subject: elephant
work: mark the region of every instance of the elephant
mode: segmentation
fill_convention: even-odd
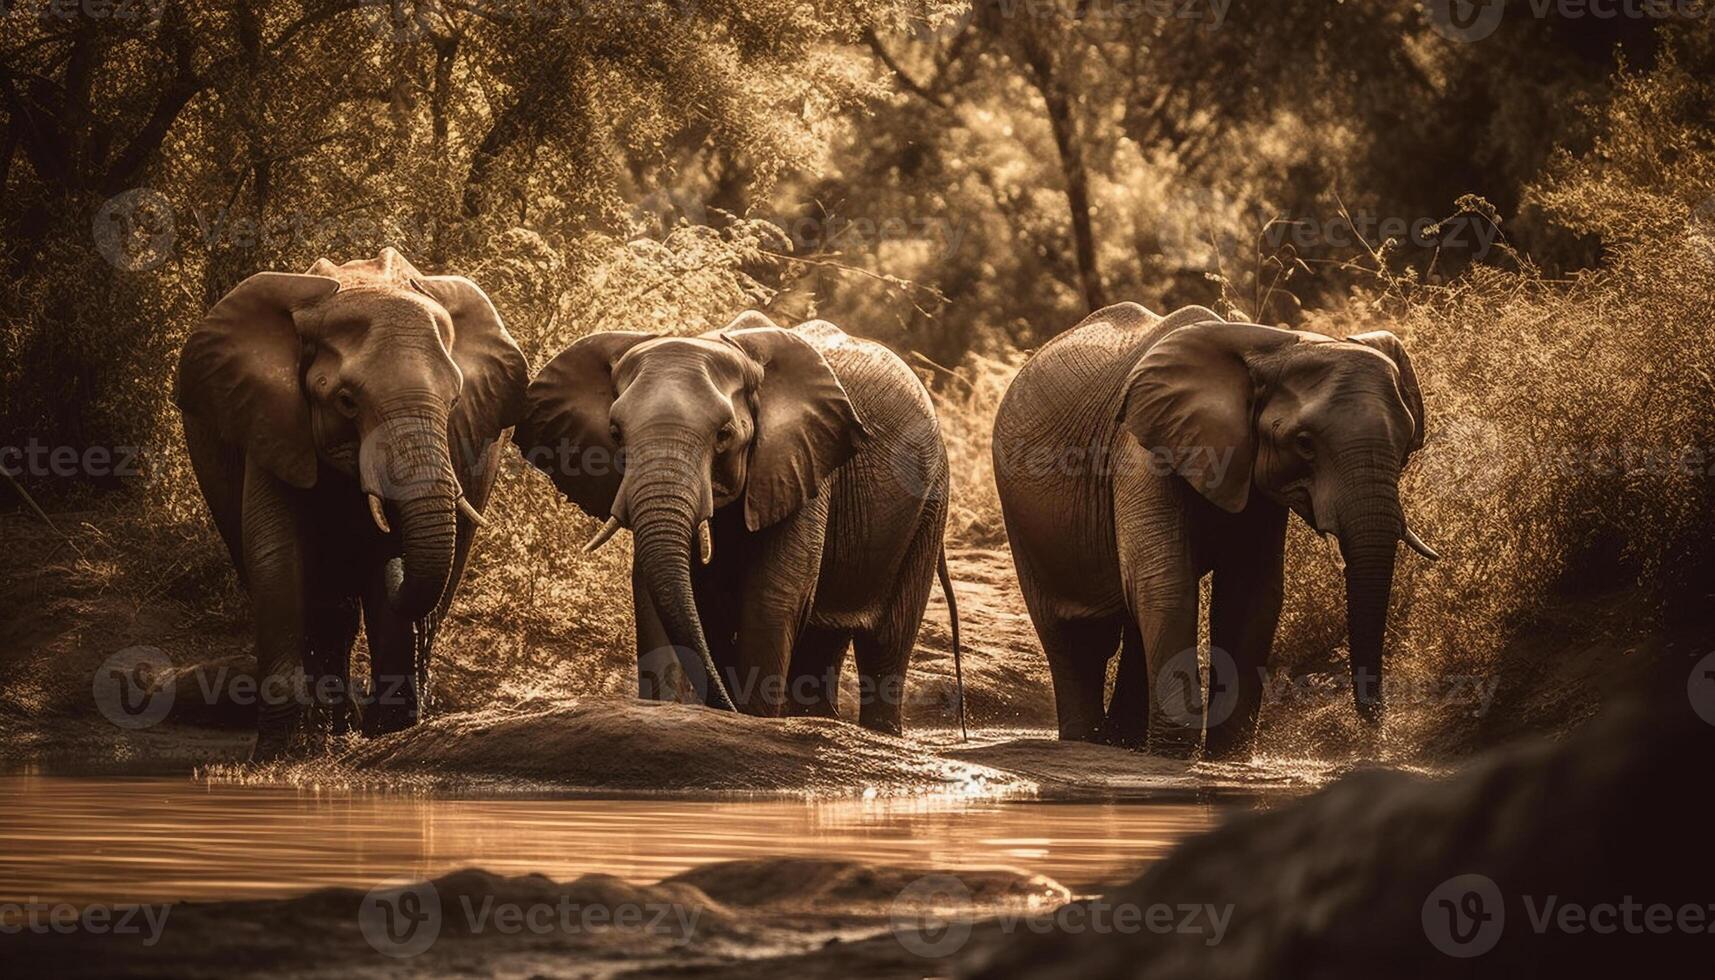
[[[1202,746],[1208,757],[1232,757],[1249,749],[1255,732],[1264,678],[1284,595],[1284,542],[1289,511],[1326,539],[1344,570],[1354,708],[1368,724],[1380,722],[1382,646],[1398,541],[1432,560],[1438,556],[1406,527],[1398,490],[1402,469],[1424,440],[1424,405],[1411,360],[1395,335],[1379,330],[1336,340],[1319,334],[1227,320],[1200,306],[1161,317],[1133,302],[1099,309],[1033,354],[1007,389],[996,417],[992,448],[1000,500],[1021,589],[1050,667],[1060,738],[1107,742],[1182,757]],[[1210,697],[1204,702],[1198,653],[1199,581],[1212,572]],[[1105,704],[1107,668],[1118,650],[1112,695]]]
[[[252,760],[274,759],[287,750],[304,712],[323,713],[334,731],[379,734],[410,727],[419,717],[433,637],[455,591],[496,479],[503,434],[521,417],[529,374],[525,359],[484,291],[464,276],[424,276],[392,248],[371,259],[336,265],[323,257],[303,275],[268,271],[251,275],[218,300],[185,342],[178,366],[175,396],[195,477],[254,609],[260,699]],[[373,661],[368,692],[351,689],[348,657],[361,622]]]
[[[547,473],[565,497],[605,525],[586,546],[593,552],[624,527],[634,536],[632,580],[640,697],[693,700],[750,714],[838,716],[839,677],[850,645],[860,677],[859,724],[888,734],[901,732],[906,670],[934,577],[939,574],[953,620],[955,663],[958,671],[957,613],[943,552],[949,465],[930,397],[918,377],[889,349],[816,320],[785,330],[758,311],[748,311],[720,330],[693,336],[601,331],[581,338],[552,360],[529,386],[527,411],[513,437],[527,460]]]

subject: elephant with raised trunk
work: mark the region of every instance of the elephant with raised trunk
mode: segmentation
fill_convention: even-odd
[[[621,528],[631,529],[634,544],[633,587],[641,696],[685,696],[763,716],[790,713],[837,716],[840,668],[851,645],[860,677],[860,723],[891,734],[901,731],[905,673],[937,568],[947,589],[943,544],[948,482],[947,457],[929,396],[916,375],[890,351],[817,320],[788,330],[751,311],[721,330],[693,337],[605,331],[581,338],[553,360],[530,386],[527,412],[514,437],[528,460],[545,471],[571,501],[606,525],[589,546],[599,547]]]
[[[390,247],[374,259],[336,265],[322,258],[305,274],[258,272],[227,293],[190,335],[181,354],[175,395],[196,477],[241,580],[253,598],[261,694],[253,759],[274,758],[286,749],[307,700],[339,732],[357,721],[369,734],[398,730],[416,722],[434,632],[452,598],[497,474],[501,439],[522,413],[529,369],[486,294],[463,276],[423,276]],[[367,634],[373,670],[367,697],[349,689],[349,653],[361,623]]]
[[[1395,336],[1382,330],[1337,340],[1318,334],[1225,320],[1198,306],[1163,317],[1124,302],[1098,311],[1036,352],[1013,381],[997,414],[993,447],[999,493],[1020,584],[1051,669],[1061,738],[1141,746],[1165,754],[1189,754],[1205,734],[1207,754],[1224,758],[1246,750],[1254,733],[1268,661],[1282,603],[1284,542],[1288,512],[1295,512],[1343,557],[1354,702],[1361,717],[1380,720],[1382,648],[1397,545],[1402,540],[1427,558],[1437,556],[1406,527],[1398,492],[1402,468],[1424,439],[1424,407],[1410,359]],[[1206,716],[1198,658],[1199,580],[1213,572],[1209,696]],[[1105,703],[1107,666],[1119,651],[1111,698]]]

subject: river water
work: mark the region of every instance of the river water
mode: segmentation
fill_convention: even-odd
[[[559,881],[598,871],[646,884],[710,861],[799,855],[956,870],[1009,868],[1044,874],[1078,890],[1129,879],[1183,837],[1214,825],[1227,806],[1195,803],[1056,803],[939,798],[839,799],[458,799],[400,794],[207,783],[183,777],[115,777],[0,775],[0,901],[164,901],[283,897],[334,884],[368,889],[378,883],[422,879],[471,865],[504,874],[540,873]]]

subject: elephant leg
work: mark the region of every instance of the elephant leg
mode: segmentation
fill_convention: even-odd
[[[1100,737],[1104,718],[1103,709],[1107,665],[1119,643],[1122,626],[1117,619],[1106,618],[1094,620],[1050,620],[1037,622],[1038,634],[1048,661],[1054,688],[1060,739],[1092,742]]]
[[[789,714],[839,718],[839,687],[844,658],[853,638],[852,630],[807,626],[801,633],[793,652],[790,665],[787,698]]]
[[[362,601],[363,613],[371,660],[371,686],[363,721],[365,734],[375,736],[403,730],[416,723],[419,717],[419,693],[416,672],[416,633],[414,623],[395,612],[391,596],[396,593],[405,578],[401,559],[391,559],[382,564],[366,584]]]
[[[816,595],[828,521],[828,494],[821,494],[790,517],[745,541],[746,564],[739,598],[735,656],[730,667],[725,667],[729,692],[741,710],[751,714],[782,715],[790,695],[788,674],[794,648],[808,622]],[[719,556],[721,544],[717,534],[716,551]]]
[[[1102,734],[1103,740],[1114,745],[1137,749],[1143,748],[1146,742],[1150,712],[1148,665],[1140,633],[1135,624],[1127,623],[1124,627],[1118,668]]]
[[[1212,650],[1206,754],[1212,758],[1234,758],[1249,752],[1254,737],[1262,698],[1263,681],[1283,601],[1285,508],[1272,507],[1243,538],[1247,543],[1239,549],[1250,553],[1223,555],[1214,572],[1210,617]],[[1257,541],[1263,542],[1263,554],[1256,554]]]
[[[859,724],[866,728],[892,735],[902,735],[903,708],[905,701],[905,673],[913,647],[918,617],[912,619],[909,630],[900,621],[886,622],[876,630],[855,632],[853,639],[854,659],[859,671],[860,683]]]
[[[313,713],[331,735],[346,735],[353,728],[353,708],[349,688],[349,658],[360,624],[360,606],[357,598],[321,598],[311,606],[307,627],[308,639],[305,666]]]
[[[257,738],[251,760],[264,761],[279,757],[288,750],[300,709],[296,695],[299,690],[306,647],[305,610],[305,557],[299,515],[286,487],[252,460],[246,463],[243,500],[242,535],[245,576],[254,605],[258,688]]]
[[[683,663],[672,646],[653,603],[634,569],[632,585],[635,627],[637,668],[638,697],[645,700],[684,701],[680,687],[690,666]],[[701,670],[700,661],[696,669]]]
[[[1153,586],[1151,596],[1138,602],[1138,627],[1146,655],[1152,700],[1148,721],[1147,751],[1152,754],[1186,759],[1195,753],[1201,742],[1204,723],[1203,680],[1197,641],[1199,602],[1196,578],[1188,574],[1185,582],[1169,589]]]
[[[901,565],[897,585],[883,605],[877,628],[854,634],[854,659],[860,675],[860,724],[870,729],[896,735],[902,733],[903,711],[906,700],[906,673],[933,583],[941,544],[944,511],[936,506],[928,510]]]
[[[638,695],[641,699],[703,704],[707,698],[707,680],[701,658],[692,650],[673,645],[639,570],[634,567],[632,581],[638,679]],[[737,599],[724,603],[714,603],[700,590],[697,595],[699,617],[712,658],[717,665],[731,664],[735,658],[733,634],[736,628]],[[721,569],[728,574],[737,575],[730,557]]]

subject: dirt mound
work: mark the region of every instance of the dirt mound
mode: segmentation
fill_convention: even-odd
[[[215,777],[322,783],[341,773],[432,789],[494,789],[510,791],[599,791],[701,793],[750,792],[898,795],[944,792],[980,796],[1026,793],[1034,789],[1028,781],[979,765],[940,758],[920,743],[879,735],[843,722],[826,719],[764,719],[684,705],[623,699],[580,699],[523,711],[466,713],[433,718],[406,732],[356,743],[329,761],[213,771]]]

